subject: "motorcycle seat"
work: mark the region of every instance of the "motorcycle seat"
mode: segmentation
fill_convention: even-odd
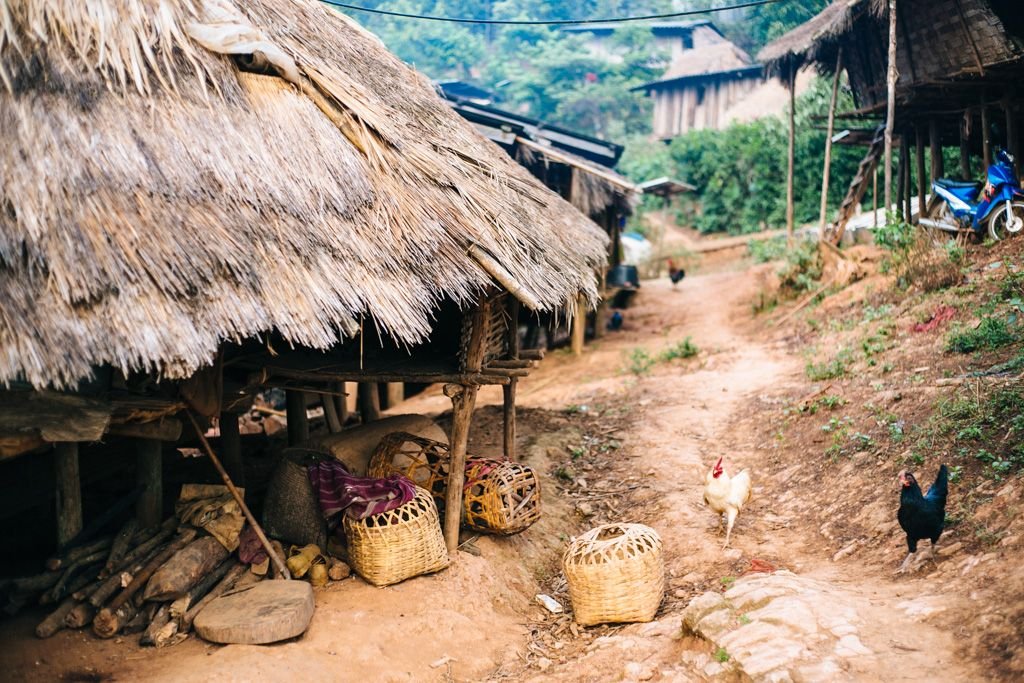
[[[933,183],[947,189],[980,189],[982,187],[983,183],[975,181],[962,181],[950,179],[936,179]]]

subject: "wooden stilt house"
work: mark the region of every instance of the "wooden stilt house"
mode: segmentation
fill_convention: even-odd
[[[305,391],[331,397],[341,382],[445,382],[454,406],[450,495],[461,496],[466,437],[478,385],[505,384],[508,430],[514,430],[514,383],[531,365],[518,351],[513,321],[520,305],[535,311],[574,310],[578,300],[595,307],[609,239],[603,231],[484,138],[437,96],[427,81],[388,52],[375,36],[315,0],[102,1],[56,4],[43,0],[0,0],[0,406],[0,483],[16,479],[9,464],[52,458],[59,545],[68,541],[84,526],[78,450],[96,441],[137,451],[141,515],[160,515],[162,447],[193,437],[187,413],[205,422],[219,416],[225,465],[238,468],[237,415],[264,388],[288,389],[289,435],[294,442],[305,437]],[[452,504],[445,525],[448,548],[455,549],[461,504]],[[125,463],[109,460],[88,479],[100,480]],[[366,391],[366,413],[373,413],[372,392]]]
[[[899,163],[895,177],[897,210],[910,218],[911,167],[918,180],[916,191],[920,206],[925,207],[930,180],[954,174],[943,166],[943,147],[959,148],[959,174],[964,180],[980,178],[992,158],[994,147],[1004,147],[1021,160],[1020,128],[1024,120],[1024,90],[1020,86],[1024,73],[1024,28],[1018,3],[1011,0],[896,0],[895,64],[897,72],[893,137],[899,141]],[[771,70],[782,71],[811,62],[827,74],[840,70],[846,73],[856,106],[853,111],[835,113],[837,125],[874,128],[884,123],[887,107],[886,79],[890,3],[879,0],[836,0],[820,14],[766,46],[757,57]],[[881,131],[863,136],[869,150],[829,232],[837,242],[871,180],[882,156]],[[980,156],[981,165],[971,160]]]

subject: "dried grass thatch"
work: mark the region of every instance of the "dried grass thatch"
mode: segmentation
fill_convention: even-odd
[[[757,55],[758,60],[763,63],[770,72],[778,72],[792,60],[796,69],[813,59],[822,42],[826,42],[839,36],[851,27],[857,12],[867,0],[834,0],[831,4],[810,20],[802,24],[765,46]]]
[[[276,330],[294,343],[325,349],[354,331],[361,316],[371,317],[384,332],[410,345],[426,338],[433,309],[444,296],[467,304],[494,281],[467,252],[474,245],[493,256],[544,309],[557,308],[582,292],[593,301],[597,295],[594,269],[604,264],[607,236],[477,133],[433,93],[432,86],[352,21],[312,0],[80,0],[0,0],[0,365],[0,383],[23,379],[37,386],[71,387],[101,364],[183,378],[210,361],[221,343]],[[247,74],[242,64],[254,64],[271,75]]]

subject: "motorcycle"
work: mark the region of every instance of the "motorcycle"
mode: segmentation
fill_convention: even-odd
[[[933,193],[944,200],[938,219],[920,218],[920,224],[952,232],[971,230],[982,236],[986,231],[992,240],[997,241],[1008,237],[1024,229],[1024,194],[1013,165],[1014,157],[1004,150],[997,152],[996,162],[987,168],[987,183],[946,179],[937,179],[932,184]]]

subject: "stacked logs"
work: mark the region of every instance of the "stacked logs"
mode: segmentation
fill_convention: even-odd
[[[171,517],[157,528],[139,529],[134,519],[124,524],[116,535],[103,537],[67,550],[61,555],[46,561],[47,571],[35,576],[6,581],[0,588],[7,597],[6,611],[13,614],[22,606],[34,600],[44,605],[58,605],[36,628],[37,637],[47,638],[65,628],[83,628],[91,625],[93,633],[102,638],[110,638],[118,634],[141,634],[140,643],[158,646],[172,645],[185,639],[197,614],[208,602],[232,589],[262,580],[215,539],[189,526],[179,525],[177,518]]]

